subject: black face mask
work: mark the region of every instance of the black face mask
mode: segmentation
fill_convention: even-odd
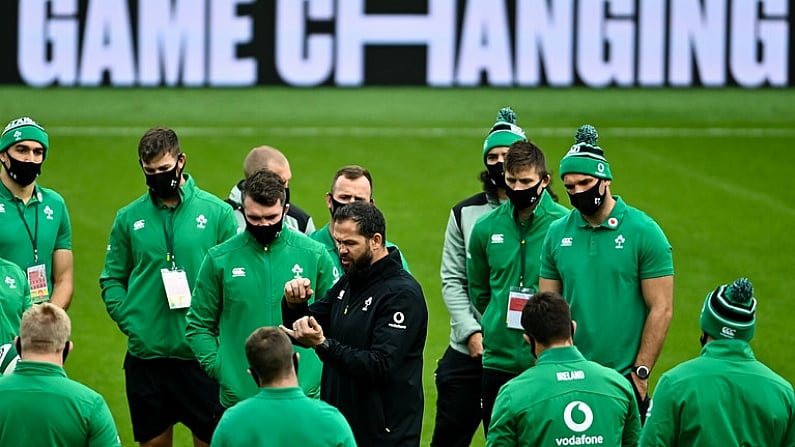
[[[487,164],[486,166],[491,182],[498,188],[507,190],[508,188],[505,182],[504,169],[504,162],[498,162],[494,164]]]
[[[172,198],[178,195],[182,171],[179,168],[179,157],[177,157],[177,162],[171,170],[155,174],[149,174],[145,173],[146,183],[149,188],[157,197],[165,199]]]
[[[290,203],[290,189],[287,187],[285,187],[285,202],[284,200],[285,205]]]
[[[41,167],[42,163],[26,162],[18,160],[6,154],[9,161],[9,165],[3,164],[11,179],[22,187],[27,186],[34,182],[41,172]]]
[[[707,342],[707,335],[706,333],[702,333],[699,339],[699,340],[701,347],[705,346],[705,345]]]
[[[540,196],[538,190],[543,180],[543,179],[529,188],[522,190],[513,190],[509,188],[506,188],[505,192],[516,210],[523,210],[530,207],[536,203]]]
[[[603,180],[599,179],[592,188],[582,192],[574,194],[569,194],[571,205],[585,215],[592,216],[598,211],[604,201],[606,195],[606,191],[600,195],[599,190]]]
[[[280,233],[282,229],[283,217],[277,222],[270,225],[253,225],[246,218],[246,228],[258,242],[265,246],[270,245]]]
[[[333,195],[330,194],[331,207],[330,210],[331,215],[333,218],[335,211],[348,203],[346,203],[340,202],[335,200],[333,196]]]

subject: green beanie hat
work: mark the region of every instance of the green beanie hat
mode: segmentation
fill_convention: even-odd
[[[576,173],[590,175],[599,178],[612,180],[612,176],[609,164],[604,155],[603,149],[596,144],[598,140],[598,134],[596,130],[593,126],[587,124],[580,127],[575,136],[575,143],[561,161],[560,166],[560,174],[562,179],[564,175],[571,173]]]
[[[756,319],[755,315],[757,302],[753,295],[753,286],[747,278],[739,278],[730,285],[722,285],[707,295],[700,315],[700,326],[703,332],[716,339],[738,339],[750,341],[754,335]]]
[[[519,141],[527,141],[526,135],[522,128],[516,125],[517,118],[515,112],[509,107],[503,107],[498,113],[497,120],[489,132],[483,144],[483,160],[485,164],[487,153],[495,147],[508,147],[513,143]]]
[[[21,117],[10,122],[5,128],[0,139],[0,152],[6,151],[11,146],[19,141],[28,140],[39,142],[44,148],[44,158],[46,158],[48,147],[48,135],[44,128],[29,117]]]

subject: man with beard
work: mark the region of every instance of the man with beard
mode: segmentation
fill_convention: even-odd
[[[326,203],[330,213],[330,219],[328,224],[310,234],[310,237],[324,245],[334,261],[335,265],[335,275],[342,276],[342,266],[337,246],[333,238],[334,226],[334,212],[339,208],[354,201],[367,202],[374,205],[372,176],[368,170],[358,165],[349,165],[341,168],[336,172],[331,184],[330,190],[326,195]],[[403,267],[410,272],[402,251],[400,254]],[[387,248],[392,247],[399,248],[390,241],[386,241]]]
[[[28,116],[12,120],[5,128],[0,139],[0,162],[3,168],[0,172],[0,208],[3,212],[0,221],[0,256],[18,265],[27,275],[32,299],[35,304],[48,301],[65,309],[71,304],[73,290],[73,262],[71,224],[69,214],[63,198],[53,190],[39,186],[36,181],[49,151],[49,139],[46,130]]]
[[[581,329],[575,335],[574,341],[586,358],[615,369],[630,380],[635,390],[643,420],[649,400],[647,391],[648,379],[662,348],[672,315],[673,301],[673,273],[672,248],[661,229],[653,219],[641,211],[626,204],[621,197],[612,195],[610,189],[612,174],[603,150],[597,145],[598,135],[594,126],[584,125],[576,132],[575,143],[560,163],[560,173],[574,210],[550,227],[543,247],[540,275],[540,290],[561,293],[571,306],[572,318],[580,323]]]
[[[483,344],[482,403],[484,429],[488,429],[495,400],[501,386],[533,365],[533,359],[524,340],[520,320],[522,307],[538,287],[539,252],[548,228],[552,222],[566,214],[567,209],[555,202],[547,190],[550,180],[544,153],[533,142],[519,141],[510,145],[505,158],[505,172],[506,194],[509,200],[478,220],[471,231],[467,262],[468,292],[473,305],[482,315]]]
[[[323,363],[321,398],[339,409],[349,422],[359,447],[414,447],[419,446],[423,411],[422,362],[427,330],[428,313],[422,289],[415,279],[402,267],[398,250],[385,245],[386,227],[383,215],[375,206],[365,202],[357,201],[339,208],[334,215],[334,238],[339,248],[340,258],[345,274],[324,296],[310,306],[307,301],[314,295],[313,284],[306,278],[289,280],[285,285],[282,309],[284,317],[284,330],[300,344],[314,348]]]
[[[181,151],[177,135],[169,128],[152,128],[144,134],[138,145],[139,160],[149,191],[118,211],[110,234],[104,268],[100,277],[103,301],[110,316],[128,338],[128,350],[124,363],[127,395],[135,440],[143,446],[171,446],[173,424],[180,421],[192,431],[195,445],[208,445],[222,409],[218,401],[218,384],[202,370],[184,336],[185,316],[191,304],[190,290],[206,251],[237,233],[237,225],[231,207],[213,195],[198,188],[193,178],[184,172],[186,154]]]
[[[285,184],[277,173],[267,170],[261,170],[248,177],[243,188],[243,210],[246,221],[246,231],[209,250],[197,276],[193,303],[187,317],[186,337],[204,370],[220,383],[220,403],[227,408],[257,393],[258,388],[246,372],[248,364],[242,348],[251,332],[262,326],[275,326],[282,322],[281,305],[285,282],[293,278],[302,278],[311,281],[322,294],[338,279],[333,274],[332,260],[320,244],[289,228],[283,222],[289,206],[286,202]],[[318,396],[322,365],[314,352],[307,348],[295,348],[300,354],[302,362],[298,375],[299,384],[307,395],[314,397]]]
[[[482,419],[481,403],[482,359],[483,352],[481,315],[470,301],[467,288],[466,255],[472,228],[477,220],[507,200],[504,171],[504,159],[510,145],[517,141],[526,141],[525,133],[516,123],[516,115],[510,107],[504,107],[498,113],[497,120],[492,127],[482,145],[482,157],[485,168],[479,176],[484,190],[461,201],[451,209],[446,229],[441,262],[442,296],[450,315],[450,343],[435,371],[435,380],[437,391],[436,418],[431,447],[468,447]]]
[[[276,173],[281,177],[285,184],[286,197],[285,204],[290,204],[287,213],[284,217],[284,225],[293,230],[309,235],[315,231],[314,222],[309,214],[290,201],[290,194],[289,183],[292,177],[292,173],[289,162],[282,152],[270,146],[259,146],[252,149],[243,161],[244,179],[240,180],[231,190],[229,196],[225,201],[234,207],[240,231],[245,231],[247,225],[243,209],[242,197],[245,179],[260,170],[267,169]]]

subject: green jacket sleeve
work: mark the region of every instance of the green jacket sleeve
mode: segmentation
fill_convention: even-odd
[[[484,229],[484,220],[480,220],[473,227],[467,254],[466,268],[468,279],[469,298],[477,310],[482,313],[485,312],[490,300],[491,296],[489,281],[489,267],[486,254],[486,245]]]
[[[519,445],[518,433],[516,425],[510,409],[511,403],[511,396],[507,393],[499,393],[492,412],[491,422],[489,426],[486,447],[492,447],[509,446],[514,447]]]
[[[646,421],[641,432],[639,446],[657,446],[661,447],[675,445],[675,441],[679,430],[679,422],[677,418],[679,411],[672,395],[672,391],[669,386],[665,376],[662,376],[655,390],[654,396],[648,410]]]
[[[316,283],[313,287],[315,297],[323,297],[329,289],[335,284],[339,277],[334,274],[334,263],[329,252],[323,249],[323,254],[318,259],[318,271]]]
[[[624,425],[624,429],[622,435],[622,447],[634,447],[638,445],[641,429],[640,415],[639,415],[637,402],[633,391],[628,390],[631,398],[631,403]]]
[[[220,232],[218,240],[218,243],[223,242],[236,235],[240,230],[234,213],[234,209],[231,207],[226,207],[221,218],[222,224],[218,227]]]
[[[87,447],[113,447],[121,445],[119,436],[111,413],[104,399],[99,395],[97,395],[92,416],[87,422],[89,425],[89,434]]]
[[[21,302],[21,308],[19,313],[20,317],[27,309],[31,308],[33,304],[31,295],[30,290],[29,282],[27,281],[26,274],[20,268],[20,278],[19,283],[23,284],[23,294]]]
[[[472,334],[481,330],[481,326],[479,322],[479,315],[476,315],[468,294],[468,284],[466,266],[467,253],[464,235],[455,217],[455,213],[451,210],[446,230],[442,253],[441,269],[442,291],[442,297],[451,317],[451,328],[453,338],[460,343],[465,343]]]
[[[212,377],[218,380],[215,368],[218,350],[218,327],[222,306],[223,293],[220,277],[221,273],[217,270],[212,256],[208,253],[201,264],[192,295],[191,307],[186,315],[186,339],[203,369]]]
[[[106,253],[105,264],[99,280],[105,306],[109,315],[119,326],[125,334],[124,323],[118,319],[117,311],[122,303],[126,298],[129,278],[133,267],[129,233],[124,223],[124,218],[117,213],[110,235]]]

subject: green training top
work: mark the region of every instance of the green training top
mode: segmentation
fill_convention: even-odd
[[[700,357],[684,362],[662,375],[656,388],[640,440],[641,446],[688,446],[711,447],[738,446],[795,446],[795,396],[792,385],[755,358],[750,345],[742,340],[712,340],[702,348]]]
[[[341,276],[344,274],[337,250],[336,244],[331,235],[328,222],[326,225],[310,234],[309,237],[316,241],[320,242],[327,250],[334,264],[335,276]],[[403,267],[407,272],[411,273],[404,255],[401,250],[400,254]],[[385,244],[387,248],[391,247],[400,248],[394,244],[387,240]]]
[[[539,255],[543,241],[550,224],[568,212],[566,208],[554,201],[545,190],[533,212],[532,219],[518,224],[514,215],[514,206],[509,200],[479,219],[472,229],[468,248],[467,269],[470,299],[482,316],[483,343],[484,349],[482,362],[483,367],[518,374],[534,364],[529,347],[523,340],[523,330],[507,327],[508,304],[511,287],[519,287],[521,281],[526,289],[538,290]]]
[[[574,341],[586,358],[615,369],[625,375],[630,372],[639,349],[647,311],[641,288],[641,280],[666,276],[674,274],[671,246],[661,229],[653,219],[638,209],[628,206],[619,196],[615,196],[616,203],[608,218],[598,227],[589,226],[578,210],[572,210],[570,214],[551,225],[542,249],[540,277],[562,281],[562,296],[570,303],[572,319],[579,323]]]
[[[0,345],[13,342],[14,337],[18,335],[22,314],[32,306],[29,287],[25,273],[15,264],[0,257]]]
[[[614,370],[586,360],[575,346],[548,349],[542,352],[535,367],[529,369],[507,383],[501,388],[496,400],[488,433],[487,447],[520,446],[564,446],[579,445],[636,446],[641,429],[638,409],[633,390],[629,382]]]
[[[6,186],[0,182],[0,256],[16,264],[26,272],[30,266],[45,265],[47,285],[45,295],[43,288],[37,289],[42,292],[31,297],[35,303],[49,301],[53,288],[54,281],[52,261],[54,251],[62,249],[72,250],[72,238],[70,218],[64,199],[53,190],[35,185],[33,195],[27,204],[16,198]]]
[[[211,443],[211,447],[263,446],[338,447],[356,447],[354,436],[348,423],[336,408],[322,401],[306,397],[298,387],[288,388],[261,388],[257,394],[226,410],[215,430]]]
[[[108,447],[121,445],[115,424],[108,406],[100,394],[81,384],[68,378],[63,368],[51,363],[21,360],[18,364],[14,373],[0,378],[0,395],[3,401],[0,410],[0,446],[75,446]]]
[[[104,267],[100,277],[103,300],[110,316],[128,338],[128,351],[138,358],[174,358],[190,360],[195,358],[185,339],[185,316],[188,308],[170,309],[168,303],[160,269],[170,269],[172,264],[167,258],[169,247],[173,245],[174,264],[186,272],[188,283],[191,289],[206,251],[237,233],[238,228],[231,207],[216,197],[198,188],[191,177],[186,176],[188,181],[180,188],[181,201],[176,207],[168,208],[148,192],[118,211],[111,232]]]
[[[338,278],[333,273],[333,263],[322,245],[302,234],[285,227],[269,246],[263,247],[248,230],[209,250],[197,277],[192,306],[187,316],[187,340],[203,368],[220,383],[220,401],[226,407],[231,407],[241,400],[254,395],[258,389],[247,371],[248,365],[244,348],[246,339],[256,329],[263,326],[277,326],[283,323],[281,307],[285,284],[289,280],[300,277],[309,279],[315,297],[322,297]],[[294,347],[300,355],[299,382],[309,396],[319,396],[319,392],[322,364],[313,349]]]

